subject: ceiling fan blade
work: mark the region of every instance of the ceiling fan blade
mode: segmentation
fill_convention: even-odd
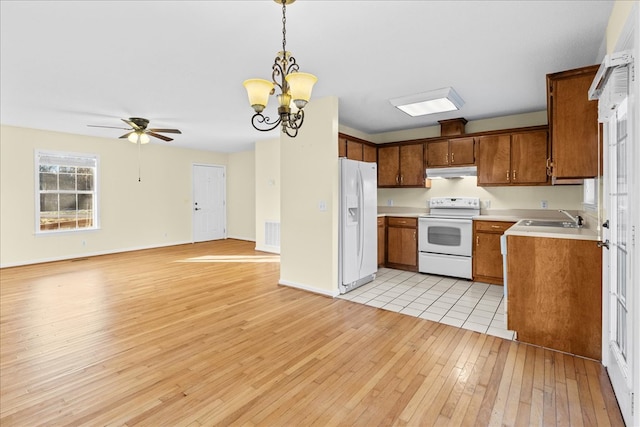
[[[153,128],[155,129],[148,129],[149,131],[153,132],[172,133],[179,134],[183,133],[180,130],[176,129],[157,129]]]
[[[169,142],[173,140],[173,139],[160,134],[158,134],[154,132],[149,130],[149,131],[145,132],[149,135],[163,140],[167,142]]]
[[[129,132],[119,137],[119,139],[127,139],[130,135],[135,133],[135,131],[130,131],[132,132]]]
[[[126,119],[120,119],[129,125],[135,130],[141,130],[141,128],[134,122],[130,120]]]
[[[86,125],[89,127],[107,128],[119,129],[126,130],[130,130],[130,128],[126,128],[120,127],[111,126],[93,125]]]

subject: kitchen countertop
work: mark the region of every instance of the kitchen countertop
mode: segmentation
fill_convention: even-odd
[[[579,240],[589,240],[596,241],[600,240],[598,234],[597,230],[588,227],[580,228],[566,228],[542,226],[528,226],[520,225],[520,222],[519,222],[514,225],[505,231],[504,235],[509,236],[541,237],[550,238],[570,239]]]

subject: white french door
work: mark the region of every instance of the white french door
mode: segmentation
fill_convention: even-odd
[[[632,426],[633,369],[638,369],[634,362],[634,329],[639,326],[633,324],[635,306],[634,308],[632,273],[634,266],[632,262],[632,241],[631,198],[633,186],[631,163],[632,155],[632,140],[630,134],[628,102],[627,97],[616,109],[606,127],[607,136],[605,205],[608,219],[605,223],[604,237],[608,244],[608,250],[604,252],[606,293],[605,302],[608,306],[608,323],[606,355],[607,369],[622,413],[626,423]]]
[[[197,242],[220,239],[226,238],[226,175],[224,166],[204,165],[193,165],[193,241]]]

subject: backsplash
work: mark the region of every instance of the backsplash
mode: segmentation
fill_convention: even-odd
[[[441,180],[432,180],[432,185],[430,189],[414,188],[388,188],[378,189],[378,207],[400,207],[426,209],[428,200],[433,197],[476,197],[480,198],[482,209],[542,209],[555,210],[559,209],[576,210],[582,210],[583,185],[544,186],[480,187],[476,185],[477,180],[474,176],[465,178]],[[542,207],[544,202],[546,208]]]

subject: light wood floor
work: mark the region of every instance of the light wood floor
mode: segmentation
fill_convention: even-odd
[[[188,426],[211,425],[323,426],[426,425],[586,425],[623,425],[605,369],[596,362],[342,300],[280,286],[278,256],[252,251],[253,243],[227,240],[6,269],[1,272],[0,343],[0,424],[4,426],[67,425]]]

